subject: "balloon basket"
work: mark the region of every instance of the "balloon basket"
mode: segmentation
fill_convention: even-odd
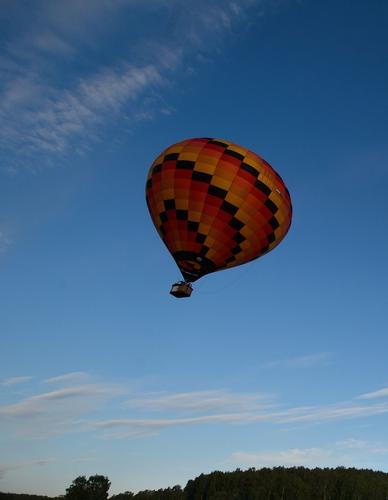
[[[170,291],[170,294],[177,298],[183,298],[190,297],[193,290],[191,283],[181,281],[183,282],[174,283]]]

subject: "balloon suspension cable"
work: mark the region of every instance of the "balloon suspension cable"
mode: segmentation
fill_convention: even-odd
[[[191,282],[184,280],[173,284],[171,290],[170,289],[170,294],[177,298],[185,298],[190,297],[193,290],[193,288]]]

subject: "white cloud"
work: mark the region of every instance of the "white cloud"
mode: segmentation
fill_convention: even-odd
[[[85,372],[80,371],[76,372],[71,372],[57,376],[51,377],[44,380],[42,381],[45,383],[58,383],[67,382],[65,383],[73,382],[77,382],[84,381],[90,378],[90,375]]]
[[[320,448],[310,448],[306,449],[294,448],[277,451],[256,453],[242,452],[235,452],[232,456],[232,461],[239,465],[258,468],[263,467],[286,466],[309,466],[316,465],[316,466],[325,464],[330,456],[330,451]]]
[[[58,390],[40,394],[24,399],[17,403],[0,407],[0,416],[11,417],[28,417],[39,414],[44,414],[52,410],[56,411],[64,409],[60,404],[65,399],[67,407],[71,410],[71,404],[81,403],[83,405],[88,400],[98,397],[111,397],[117,394],[117,388],[104,385],[88,384],[83,386],[69,387]]]
[[[297,422],[321,422],[333,420],[337,420],[351,418],[357,418],[373,416],[386,413],[388,412],[388,403],[383,404],[365,405],[356,405],[352,402],[325,406],[313,408],[300,414],[282,417],[280,414],[280,422],[296,423]]]
[[[0,110],[0,115],[4,120],[1,130],[5,149],[16,148],[18,144],[23,144],[24,150],[31,152],[44,151],[54,153],[60,153],[65,151],[73,139],[97,125],[103,125],[107,115],[111,117],[118,114],[129,101],[134,100],[146,89],[162,84],[163,79],[155,65],[140,67],[126,66],[117,70],[106,69],[91,77],[82,79],[75,89],[58,93],[53,97],[47,97],[34,109],[19,108],[22,123],[17,123],[11,115],[15,112],[15,106],[9,106],[10,100],[14,103],[23,101],[26,94],[35,92],[36,84],[27,80],[23,81],[22,91],[18,93],[14,90],[12,97],[8,96],[6,103],[7,109]],[[48,90],[48,96],[53,93]]]
[[[263,364],[263,368],[306,368],[319,365],[328,364],[332,358],[333,354],[328,352],[324,352],[320,353],[316,353],[285,359],[271,361]]]
[[[29,31],[19,33],[7,42],[5,52],[0,61],[0,145],[4,149],[2,170],[15,173],[24,165],[43,165],[41,153],[50,161],[51,156],[57,158],[70,152],[86,150],[90,143],[102,139],[106,127],[121,118],[129,119],[131,124],[150,119],[172,108],[157,96],[164,84],[175,85],[173,77],[185,74],[185,68],[193,67],[189,59],[195,59],[201,53],[214,53],[214,49],[237,22],[241,22],[246,12],[262,2],[247,0],[226,2],[219,0],[185,0],[153,0],[147,3],[136,0],[87,0],[83,2],[72,0],[64,2],[56,0],[41,4]],[[153,24],[145,25],[142,33],[130,29],[122,20],[126,18],[130,20],[150,11],[166,22],[166,33],[156,33]],[[125,43],[121,39],[111,65],[101,65],[96,54],[112,36],[125,30]],[[81,72],[74,61],[88,60]],[[154,103],[146,98],[152,95]]]
[[[250,418],[249,414],[238,414],[227,414],[207,415],[195,417],[179,418],[153,419],[116,419],[97,421],[91,424],[91,428],[104,430],[108,429],[117,429],[117,431],[103,435],[109,437],[119,438],[127,436],[155,434],[166,428],[194,425],[213,424],[234,424],[247,422]]]
[[[2,385],[7,386],[11,386],[23,383],[29,381],[34,377],[30,376],[16,376],[18,377],[14,377],[6,379],[2,382]]]
[[[368,399],[383,398],[388,397],[388,388],[384,388],[379,390],[363,394],[359,396],[358,395],[358,399],[363,399],[367,400]]]
[[[321,447],[299,448],[290,448],[282,450],[278,450],[254,452],[239,451],[232,454],[230,461],[237,466],[252,467],[259,468],[264,467],[287,466],[285,467],[300,466],[310,467],[363,466],[372,463],[383,455],[388,455],[388,447],[382,445],[379,443],[361,441],[352,438],[344,441],[339,441],[331,445]]]
[[[37,83],[35,79],[31,77],[20,76],[6,83],[2,96],[2,101],[0,109],[4,115],[7,110],[11,111],[24,105],[28,105],[36,99],[40,99],[43,93],[43,87]]]
[[[299,407],[278,409],[274,410],[272,405],[265,402],[261,403],[255,398],[250,395],[238,394],[230,395],[221,391],[203,391],[198,393],[182,393],[156,398],[136,398],[126,404],[133,408],[141,408],[142,410],[195,413],[206,413],[199,416],[157,418],[125,418],[96,421],[90,425],[95,428],[103,430],[110,429],[118,429],[114,433],[104,434],[105,437],[122,437],[126,436],[154,434],[171,427],[210,424],[254,424],[267,422],[275,425],[309,423],[321,423],[352,418],[363,418],[388,413],[388,404],[357,405],[352,401],[318,407]],[[216,392],[218,397],[207,397],[214,392]]]
[[[56,390],[39,393],[23,398],[18,401],[0,406],[0,418],[6,431],[41,436],[69,432],[97,432],[103,437],[118,437],[155,434],[170,428],[213,424],[224,425],[256,425],[264,422],[277,426],[287,424],[317,424],[353,418],[367,418],[388,413],[388,402],[371,402],[366,399],[362,404],[358,398],[343,402],[318,406],[286,407],[272,397],[258,393],[233,392],[226,390],[210,390],[170,393],[131,393],[130,385],[123,385],[100,383],[84,383],[92,377],[86,373],[81,371],[68,373],[44,379],[44,383],[67,385]],[[31,379],[31,377],[15,377],[4,381],[3,385],[17,384]],[[346,446],[354,448],[364,446],[361,442],[349,441]],[[160,412],[158,418],[153,417],[154,412]]]
[[[48,31],[44,33],[40,33],[34,38],[32,42],[35,47],[40,50],[45,52],[52,53],[56,55],[61,54],[68,56],[74,54],[74,49],[71,44],[70,44],[63,39],[57,35]]]
[[[156,411],[191,411],[195,412],[214,411],[244,411],[261,409],[270,405],[266,400],[267,396],[265,395],[253,393],[233,393],[223,390],[210,390],[208,391],[199,391],[161,395],[155,394],[132,399],[127,403],[132,407],[134,407]]]
[[[23,462],[15,463],[4,464],[0,463],[0,480],[6,473],[18,470],[38,466],[43,466],[54,462],[57,460],[50,458],[46,459],[39,459],[28,461]]]
[[[11,244],[12,243],[11,240],[4,232],[0,231],[0,254],[6,252]]]
[[[369,442],[369,441],[352,438],[347,439],[342,441],[337,441],[336,446],[344,449],[359,450],[367,454],[380,455],[384,455],[388,454],[388,446],[382,444],[378,442]]]
[[[16,435],[16,436],[45,438],[66,433],[85,431],[85,418],[89,418],[104,411],[107,403],[111,402],[125,391],[121,386],[106,384],[86,384],[84,385],[67,387],[57,390],[38,394],[22,399],[15,403],[0,406],[0,420],[3,431],[6,435]]]

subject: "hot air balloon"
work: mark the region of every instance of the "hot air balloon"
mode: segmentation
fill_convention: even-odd
[[[195,138],[181,141],[167,148],[155,159],[149,170],[146,186],[146,200],[152,220],[161,238],[174,259],[183,276],[183,280],[173,285],[170,293],[177,297],[190,297],[193,283],[207,274],[244,264],[260,257],[274,248],[282,241],[291,226],[292,208],[290,195],[282,179],[268,163],[252,151],[226,140],[210,138]]]

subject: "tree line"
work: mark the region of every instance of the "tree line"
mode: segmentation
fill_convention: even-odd
[[[338,467],[333,469],[329,468],[322,468],[309,469],[302,467],[285,468],[281,467],[258,469],[252,468],[245,471],[238,469],[233,472],[226,472],[216,471],[209,474],[202,474],[193,480],[189,480],[186,486],[182,488],[178,485],[168,488],[156,490],[146,490],[135,493],[128,491],[114,495],[109,497],[110,481],[106,476],[96,475],[88,477],[82,476],[77,477],[67,489],[65,494],[59,497],[52,497],[22,494],[0,493],[0,500],[137,500],[388,500],[388,473],[362,469]]]

